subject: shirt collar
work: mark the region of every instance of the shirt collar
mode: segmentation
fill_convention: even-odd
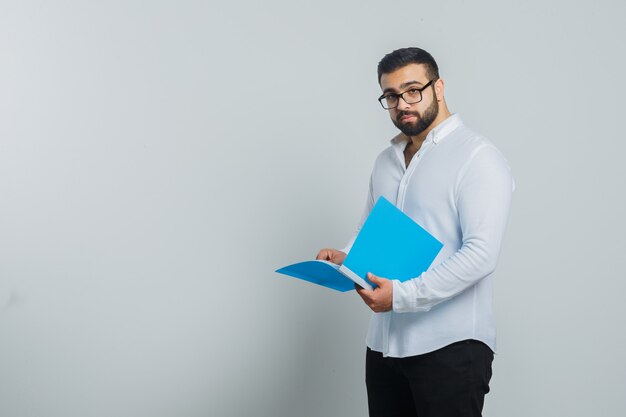
[[[436,144],[438,143],[446,137],[459,126],[464,125],[460,117],[457,113],[453,113],[447,118],[429,132],[429,133],[425,139],[425,143],[431,140]],[[393,146],[407,141],[407,137],[402,133],[400,133],[390,140]]]

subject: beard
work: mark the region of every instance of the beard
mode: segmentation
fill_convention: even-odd
[[[435,120],[438,115],[438,103],[436,99],[434,99],[430,106],[421,115],[416,111],[413,112],[409,111],[401,111],[397,113],[396,118],[392,120],[395,126],[403,133],[408,136],[417,136],[428,128]],[[399,121],[401,117],[406,115],[410,115],[414,116],[418,119],[412,123],[404,123]]]

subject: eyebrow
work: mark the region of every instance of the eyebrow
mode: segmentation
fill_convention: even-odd
[[[403,83],[399,86],[400,90],[402,90],[411,85],[416,84],[422,85],[424,84],[420,82],[415,80],[411,80],[404,83]],[[395,89],[391,88],[385,88],[387,89],[383,90],[383,93],[393,92],[397,91]]]

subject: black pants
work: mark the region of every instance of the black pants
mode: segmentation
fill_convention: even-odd
[[[481,417],[485,395],[489,392],[489,383],[492,373],[493,353],[490,348],[481,342],[473,340],[464,340],[426,354],[403,358],[383,357],[381,353],[367,349],[366,360],[366,378],[369,412],[370,417]]]

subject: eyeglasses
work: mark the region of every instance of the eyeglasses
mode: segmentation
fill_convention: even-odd
[[[414,104],[418,103],[423,100],[422,92],[432,84],[435,80],[431,80],[421,88],[416,88],[414,87],[399,94],[393,93],[389,93],[381,95],[378,99],[381,105],[385,109],[394,109],[398,106],[400,97],[408,104]]]

